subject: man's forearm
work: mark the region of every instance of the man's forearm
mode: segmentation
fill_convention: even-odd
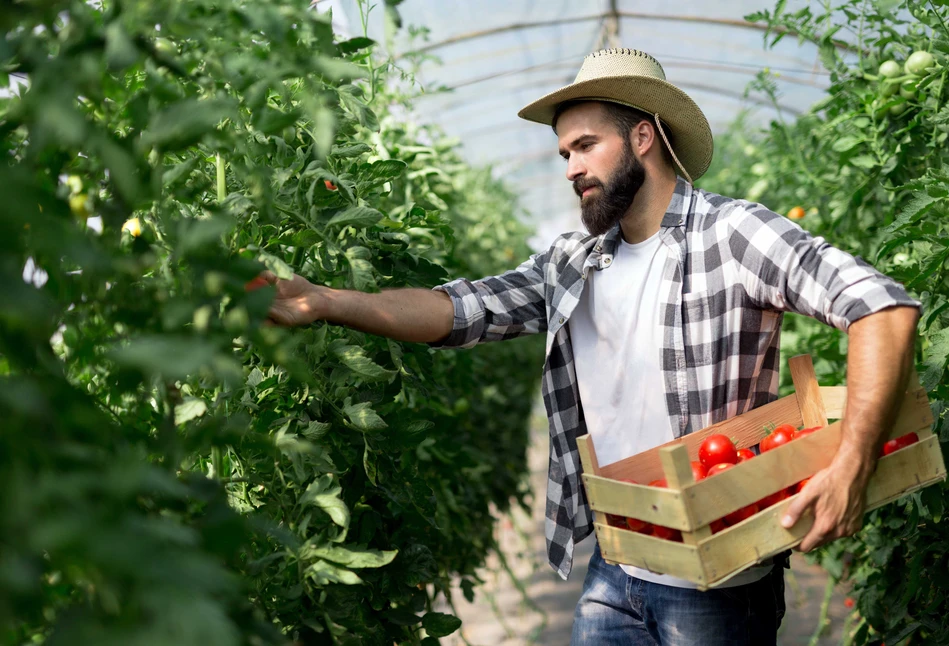
[[[849,329],[849,340],[847,378],[847,397],[841,444],[835,461],[852,470],[856,477],[865,481],[872,472],[886,433],[894,423],[913,363],[913,355],[918,317],[917,308],[901,306],[886,309],[854,322]]]
[[[414,342],[436,342],[446,338],[453,329],[454,309],[450,297],[444,292],[411,288],[387,290],[380,293],[367,293],[345,290],[335,290],[324,287],[316,287],[320,311],[320,318],[333,323],[401,341]]]

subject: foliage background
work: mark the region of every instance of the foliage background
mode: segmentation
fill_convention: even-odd
[[[469,168],[439,132],[398,119],[411,100],[411,74],[369,57],[374,43],[363,37],[337,43],[327,19],[299,4],[228,0],[106,2],[99,8],[79,0],[19,4],[2,13],[2,72],[29,81],[18,95],[0,100],[0,186],[7,201],[0,225],[0,269],[6,293],[0,304],[0,508],[0,633],[4,643],[98,644],[431,643],[458,628],[457,618],[430,610],[453,576],[461,576],[466,596],[478,582],[475,571],[495,547],[491,531],[498,512],[525,501],[526,426],[542,354],[536,339],[459,353],[438,352],[321,324],[294,332],[262,327],[272,288],[246,292],[243,284],[266,266],[284,276],[293,268],[315,282],[367,291],[402,286],[431,286],[454,276],[496,273],[529,253],[510,194],[486,171]],[[383,7],[394,28],[397,0]],[[102,217],[101,233],[86,223],[89,215]]]
[[[944,453],[949,439],[946,410],[949,393],[945,372],[949,358],[949,239],[946,220],[949,213],[949,110],[946,84],[949,37],[947,3],[849,0],[786,13],[783,2],[746,19],[769,23],[768,45],[782,38],[809,39],[820,46],[821,60],[832,76],[826,98],[797,120],[778,118],[762,134],[749,129],[741,118],[719,142],[715,163],[700,185],[715,192],[758,201],[783,214],[800,205],[807,213],[799,223],[807,230],[868,261],[903,284],[924,306],[916,358],[921,381],[927,387]],[[848,643],[899,643],[911,637],[913,644],[949,644],[949,605],[947,601],[947,526],[942,522],[946,504],[946,486],[933,486],[901,502],[868,514],[864,529],[853,539],[838,541],[820,551],[816,559],[835,577],[852,581],[856,606]],[[782,340],[783,358],[806,352],[814,356],[819,379],[825,386],[845,383],[847,336],[805,317],[787,315]],[[911,84],[903,93],[887,87],[877,70],[886,59],[902,64],[916,50],[931,52],[937,64],[921,76],[900,75]],[[773,76],[763,72],[749,88],[762,91],[778,104]],[[782,388],[791,388],[790,377],[784,373]]]

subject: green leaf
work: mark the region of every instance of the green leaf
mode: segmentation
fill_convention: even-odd
[[[175,408],[175,424],[180,425],[205,414],[207,410],[207,404],[203,399],[191,397],[186,397],[182,403],[178,404]]]
[[[376,41],[365,37],[357,37],[337,43],[337,48],[341,54],[350,54],[364,48],[370,47],[376,44]]]
[[[348,585],[357,585],[363,582],[357,574],[349,570],[337,566],[328,562],[320,560],[312,564],[306,568],[306,574],[314,579],[317,585],[325,585],[329,583],[338,583]]]
[[[153,117],[142,137],[142,144],[158,147],[165,151],[181,150],[198,142],[206,135],[214,131],[222,120],[233,115],[235,104],[234,100],[222,98],[206,99],[188,98],[174,104]]]
[[[917,193],[909,203],[902,209],[894,222],[883,230],[887,233],[893,233],[901,229],[910,223],[915,221],[924,214],[939,200],[924,193]]]
[[[342,364],[367,381],[377,381],[390,380],[398,373],[380,366],[367,357],[364,349],[360,346],[346,345],[336,345],[333,349],[334,354]]]
[[[407,167],[405,162],[398,160],[382,160],[369,164],[365,164],[360,167],[360,179],[366,181],[372,185],[377,185],[385,182],[394,180],[401,177]]]
[[[352,549],[341,546],[314,548],[308,554],[351,568],[378,568],[390,564],[398,554],[398,550],[382,551],[371,549]]]
[[[138,57],[138,51],[122,25],[119,21],[114,21],[105,28],[105,38],[106,42],[105,53],[107,64],[110,70],[117,71],[122,70],[134,64]]]
[[[333,216],[327,224],[327,226],[352,226],[356,228],[366,228],[382,220],[384,216],[378,210],[364,206],[355,206]]]
[[[400,607],[398,608],[392,608],[386,611],[385,615],[388,620],[395,624],[403,626],[411,626],[419,623],[422,619],[408,608]]]
[[[354,288],[360,291],[378,291],[378,287],[375,279],[373,266],[367,257],[369,250],[364,247],[356,247],[346,249],[346,255],[349,262]]]
[[[331,150],[331,156],[341,159],[351,158],[372,152],[372,148],[368,144],[362,143],[356,143],[343,146],[334,145]]]
[[[173,188],[181,179],[186,179],[197,166],[199,161],[198,157],[191,157],[185,162],[166,167],[162,177],[163,186],[167,189]]]
[[[949,328],[945,328],[930,336],[930,345],[926,352],[926,357],[923,363],[925,368],[920,376],[921,384],[928,390],[933,390],[941,382],[949,360]]]
[[[236,223],[234,219],[229,216],[220,214],[209,217],[182,221],[183,232],[181,236],[181,254],[186,255],[207,246],[217,247],[220,243],[223,236],[232,231]]]
[[[387,428],[387,425],[381,417],[376,413],[368,402],[363,402],[356,404],[351,404],[348,397],[344,406],[344,411],[356,428],[363,431],[375,431]]]
[[[462,624],[461,620],[453,615],[444,613],[434,612],[427,612],[422,619],[422,623],[423,627],[430,636],[438,638],[447,636],[459,629]]]
[[[285,280],[289,280],[293,278],[294,270],[281,259],[267,252],[260,252],[258,259],[279,278]]]
[[[832,147],[834,151],[843,153],[848,151],[865,141],[863,137],[847,135],[835,141]]]
[[[333,522],[345,529],[349,527],[350,517],[349,510],[345,502],[340,499],[341,487],[334,479],[333,474],[324,474],[311,483],[300,498],[300,505],[311,505],[321,508],[329,515]]]

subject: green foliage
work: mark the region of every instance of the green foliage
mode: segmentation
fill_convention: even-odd
[[[768,22],[771,45],[789,32],[818,44],[831,81],[825,98],[794,123],[777,118],[761,136],[751,135],[743,118],[720,143],[714,167],[702,182],[707,189],[760,202],[781,213],[800,205],[806,213],[800,224],[816,235],[873,263],[877,268],[903,283],[924,306],[916,364],[931,401],[944,453],[949,443],[949,427],[945,414],[949,393],[946,370],[949,359],[949,161],[946,144],[949,133],[949,90],[946,85],[949,56],[949,12],[943,3],[845,1],[831,14],[808,8],[788,14],[780,2],[775,10],[747,17]],[[838,541],[819,552],[818,559],[833,576],[852,580],[860,620],[852,643],[898,643],[912,634],[914,644],[946,644],[949,625],[945,572],[949,532],[943,520],[947,487],[935,486],[867,515],[865,528],[854,538]],[[827,385],[842,383],[845,376],[846,336],[810,319],[789,315],[781,345],[785,357],[805,352],[812,353],[820,381]],[[776,100],[774,79],[763,72],[752,86]],[[918,54],[909,66],[903,65],[915,51],[930,52],[936,64],[924,70],[915,64],[927,58]],[[847,46],[835,40],[845,27],[854,35]],[[791,388],[789,376],[784,375],[783,389]],[[897,91],[906,82],[912,92]],[[889,59],[899,64],[881,67]]]
[[[461,352],[439,352],[323,324],[292,331],[263,326],[273,288],[245,291],[245,283],[266,267],[285,277],[294,271],[325,285],[369,291],[405,286],[429,287],[454,276],[498,273],[529,253],[508,192],[485,170],[472,170],[437,130],[399,122],[391,108],[411,103],[390,81],[412,76],[371,58],[372,41],[364,37],[336,43],[328,18],[305,7],[249,0],[109,2],[102,8],[78,1],[20,4],[3,14],[2,69],[29,82],[16,96],[0,99],[0,186],[7,201],[0,223],[0,417],[0,633],[3,643],[127,644],[428,644],[460,627],[455,617],[431,611],[434,599],[459,575],[468,591],[493,544],[494,515],[525,499],[527,424],[542,353],[539,339]],[[386,16],[396,22],[398,2],[389,1]],[[44,271],[24,282],[24,265]]]

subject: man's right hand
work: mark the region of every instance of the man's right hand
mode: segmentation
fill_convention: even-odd
[[[324,300],[321,296],[319,287],[311,283],[301,276],[294,274],[291,279],[284,280],[280,279],[270,271],[264,271],[259,275],[266,283],[275,287],[276,293],[267,318],[275,324],[290,327],[307,325],[324,317],[320,307]]]

